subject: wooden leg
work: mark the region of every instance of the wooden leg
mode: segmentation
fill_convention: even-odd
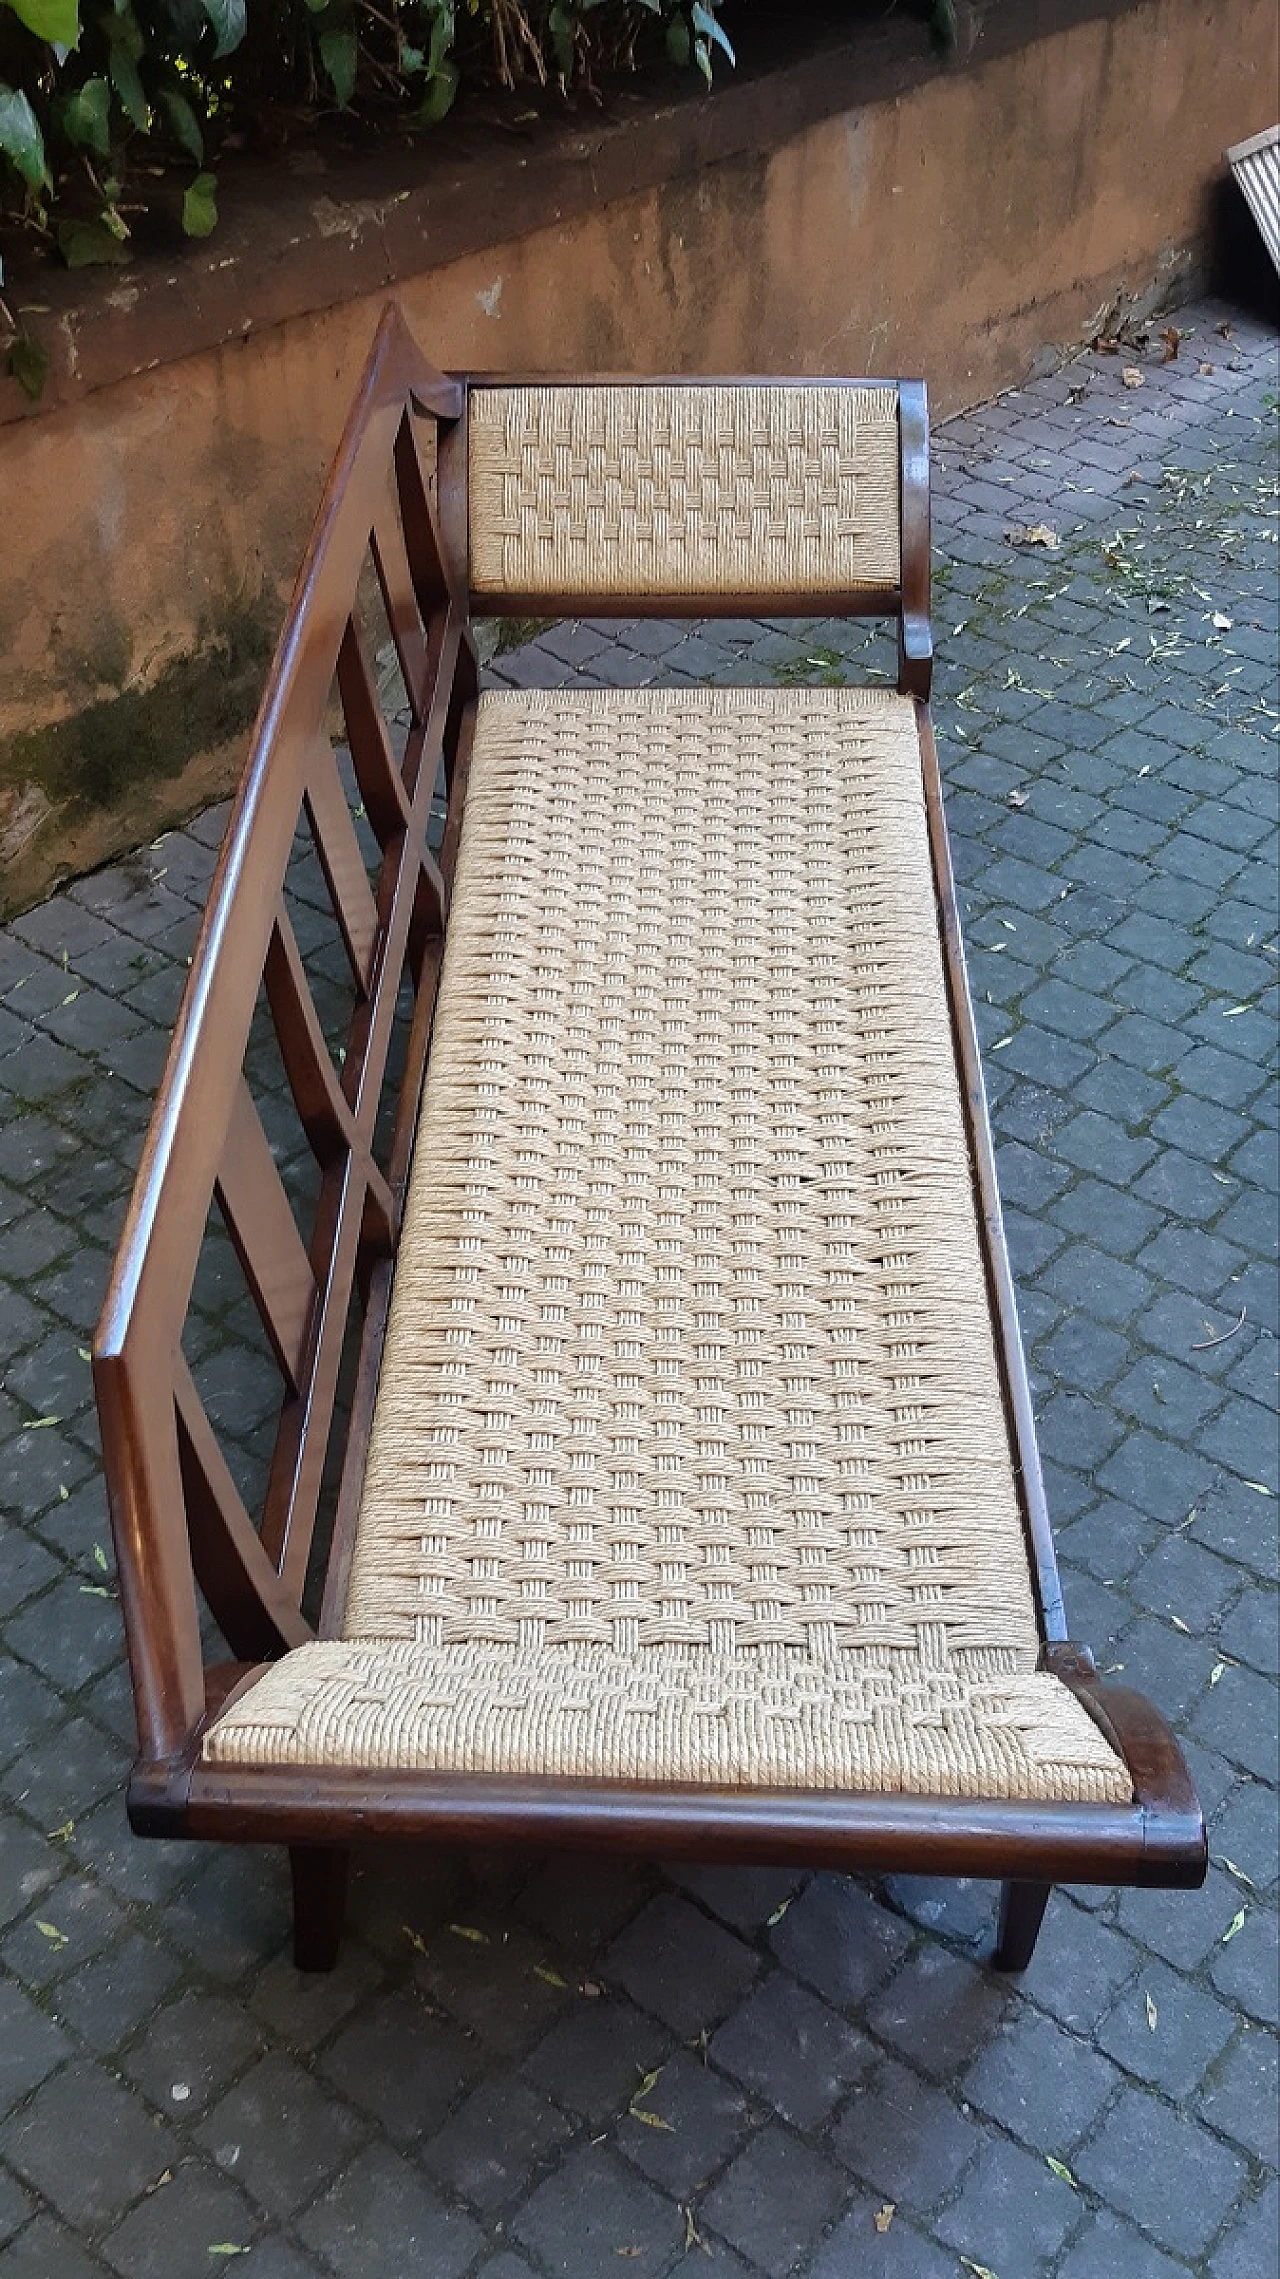
[[[1009,1880],[1002,1883],[998,1932],[993,1964],[996,1969],[1021,1972],[1030,1963],[1052,1887],[1046,1883]]]
[[[297,1969],[310,1972],[329,1971],[336,1962],[342,1935],[349,1855],[345,1849],[313,1846],[291,1846],[290,1854],[294,1915],[294,1958]]]

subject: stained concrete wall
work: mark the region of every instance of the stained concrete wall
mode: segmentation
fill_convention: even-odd
[[[1049,344],[1069,343],[1112,293],[1169,290],[1195,272],[1203,250],[1207,195],[1227,144],[1266,125],[1275,102],[1277,29],[1271,0],[1120,0],[1054,28],[1039,7],[1040,37],[984,53],[982,10],[969,10],[970,52],[948,71],[922,66],[918,82],[789,132],[597,203],[586,180],[573,211],[505,241],[499,201],[488,244],[393,280],[422,346],[440,364],[491,367],[925,373],[943,414],[1019,380]],[[337,278],[328,305],[78,394],[73,354],[53,409],[0,425],[0,906],[16,907],[62,870],[88,867],[230,783],[322,478],[387,287],[341,299],[341,264],[362,224],[326,195],[311,211]]]

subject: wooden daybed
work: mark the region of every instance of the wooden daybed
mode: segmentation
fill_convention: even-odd
[[[1205,1874],[1204,1824],[1179,1750],[1156,1712],[1067,1641],[1000,1219],[930,726],[928,427],[920,383],[518,380],[436,373],[387,312],[323,500],[228,830],[93,1356],[141,1743],[128,1802],[138,1832],[286,1843],[293,1862],[298,1962],[325,1968],[338,1948],[347,1847],[375,1837],[563,1845],[1002,1879],[998,1963],[1026,1964],[1053,1880],[1195,1885]],[[478,694],[470,616],[893,616],[899,687],[673,687]],[[279,1421],[263,1510],[250,1518],[183,1355],[184,1318],[215,1198],[279,1368]],[[300,821],[313,833],[352,971],[352,1015],[341,1054],[327,1048],[283,886]],[[260,987],[320,1179],[314,1224],[300,1232],[243,1070]],[[371,558],[412,707],[406,744],[389,733],[356,598]],[[334,751],[334,687],[377,859],[370,879]],[[353,1398],[334,1412],[352,1292],[361,1322]],[[409,1026],[388,1118],[388,1052],[398,1005]],[[336,1432],[347,1436],[333,1513],[321,1494]],[[201,1598],[227,1645],[206,1667]]]

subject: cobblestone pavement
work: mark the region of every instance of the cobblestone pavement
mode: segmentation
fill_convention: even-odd
[[[984,1970],[991,1888],[509,1856],[375,1855],[362,1867],[343,1961],[332,1978],[301,1982],[287,1958],[286,1889],[279,1856],[130,1841],[120,1806],[131,1728],[85,1352],[223,820],[218,812],[59,895],[0,934],[0,1611],[0,2239],[7,2279],[189,2279],[242,2254],[251,2279],[608,2279],[608,2274],[1003,2279],[1255,2279],[1276,2269],[1275,1171],[1266,1071],[1275,944],[1275,353],[1257,327],[1208,305],[1184,313],[1177,361],[1093,357],[949,425],[938,438],[939,724],[1012,1246],[1074,1631],[1177,1721],[1211,1819],[1213,1868],[1201,1895],[1060,1891],[1025,1979],[1001,1984]],[[885,667],[881,640],[834,625],[552,629],[496,661],[506,680],[842,679]],[[198,1353],[219,1423],[241,1437],[255,1424],[255,1378],[225,1289],[215,1285],[198,1314]],[[1057,548],[1009,539],[1047,524]]]

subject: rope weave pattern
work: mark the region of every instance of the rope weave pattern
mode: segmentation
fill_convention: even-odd
[[[1034,1671],[1038,1642],[987,1309],[932,894],[913,708],[895,695],[846,690],[487,696],[481,702],[455,900],[360,1517],[343,1641],[293,1652],[212,1728],[205,1753],[216,1760],[401,1764],[996,1796],[1128,1797],[1128,1774],[1065,1686]]]
[[[899,582],[899,454],[896,389],[840,386],[673,387],[648,384],[475,389],[470,397],[468,478],[472,586],[477,594],[577,595],[817,593]]]

